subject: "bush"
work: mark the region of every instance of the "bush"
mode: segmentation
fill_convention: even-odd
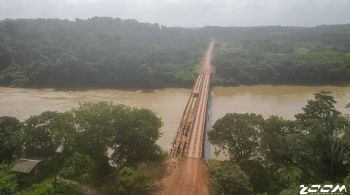
[[[69,185],[62,183],[57,183],[56,189],[54,188],[52,179],[47,179],[40,183],[32,186],[26,191],[21,194],[26,195],[48,195],[52,194],[59,195],[80,195],[83,193],[81,193]]]
[[[209,163],[209,173],[210,185],[211,189],[210,190],[213,195],[226,194],[233,194],[248,195],[253,193],[252,185],[248,176],[241,170],[239,166],[230,162],[223,162],[213,161]]]
[[[94,161],[87,155],[83,155],[78,153],[75,153],[72,157],[68,159],[60,173],[61,176],[70,179],[72,179],[85,182],[90,180],[92,176],[93,171],[96,167],[96,165]]]
[[[125,167],[120,170],[118,175],[117,184],[113,184],[118,187],[111,189],[111,194],[122,195],[126,194],[131,195],[148,194],[152,188],[152,184],[153,182],[150,173],[142,166],[140,166],[136,168],[130,167]]]
[[[3,195],[12,195],[16,193],[18,189],[18,185],[14,174],[9,174],[7,171],[7,167],[9,166],[2,164],[0,164],[0,194]]]
[[[279,195],[292,195],[299,194],[299,189],[296,185],[295,187],[291,188],[293,187],[284,190],[279,193]]]
[[[265,168],[257,161],[250,160],[246,160],[241,162],[240,163],[240,167],[249,177],[255,192],[257,193],[261,193],[268,192],[270,189],[271,185],[270,183],[271,179],[270,177],[269,170]]]
[[[21,128],[21,124],[19,120],[13,117],[3,116],[1,117],[0,118],[0,163],[3,162],[10,162],[13,160],[14,156],[18,155],[21,149],[21,136],[20,132]]]
[[[348,187],[350,187],[350,172],[347,177],[344,179],[343,184],[347,186]]]

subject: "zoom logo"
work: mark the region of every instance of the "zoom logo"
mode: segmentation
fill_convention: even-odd
[[[312,185],[310,186],[300,185],[301,190],[300,191],[300,195],[313,194],[320,194],[318,195],[327,194],[331,194],[333,195],[338,194],[336,195],[345,194],[347,191],[346,187],[345,185],[339,186],[341,185]]]

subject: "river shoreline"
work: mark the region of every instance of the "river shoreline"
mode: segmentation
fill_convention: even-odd
[[[151,90],[129,90],[107,89],[87,89],[78,91],[69,89],[65,90],[49,89],[50,88],[40,89],[0,87],[0,116],[14,116],[21,120],[48,110],[63,112],[71,109],[79,105],[79,102],[90,101],[105,101],[132,106],[149,109],[156,113],[162,120],[163,124],[162,130],[162,136],[158,141],[159,145],[165,150],[169,150],[176,133],[183,111],[191,90],[186,88],[166,88]],[[350,109],[346,109],[345,105],[350,102],[350,86],[312,86],[266,85],[253,85],[251,86],[223,87],[213,87],[211,92],[212,96],[212,109],[211,118],[212,124],[226,113],[231,112],[236,112],[240,113],[253,112],[258,114],[262,114],[265,118],[271,115],[278,115],[286,119],[293,119],[295,114],[301,111],[307,100],[313,98],[313,93],[322,90],[332,91],[335,98],[338,102],[336,108],[345,114],[350,114]]]

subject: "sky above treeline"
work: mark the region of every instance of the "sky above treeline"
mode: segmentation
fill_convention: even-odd
[[[143,22],[157,23],[168,26],[198,27],[203,26],[261,26],[272,25],[295,26],[313,26],[325,24],[339,24],[350,23],[350,0],[0,0],[0,19],[31,18],[56,18],[73,20],[76,18],[90,18],[96,16],[101,16],[116,17],[124,19],[136,19]]]

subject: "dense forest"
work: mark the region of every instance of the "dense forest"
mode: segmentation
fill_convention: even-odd
[[[295,27],[214,27],[190,28],[168,27],[156,24],[140,23],[133,19],[124,20],[116,18],[96,17],[85,20],[79,18],[73,21],[54,19],[30,19],[4,20],[0,21],[0,86],[48,87],[85,87],[150,88],[178,86],[185,87],[192,85],[196,75],[196,70],[209,41],[213,36],[217,41],[213,63],[215,67],[215,84],[220,85],[255,84],[269,83],[274,84],[344,84],[349,82],[350,76],[350,25],[327,25],[307,28]]]
[[[216,83],[224,85],[247,84],[258,84],[262,83],[279,84],[345,84],[349,83],[350,73],[350,25],[334,25],[330,26],[320,26],[312,28],[280,27],[260,27],[248,29],[238,28],[230,28],[223,32],[222,36],[226,41],[217,47],[214,62],[216,69]]]
[[[147,194],[157,187],[154,182],[157,177],[163,171],[161,167],[163,161],[167,156],[156,143],[160,135],[161,120],[150,110],[133,108],[123,105],[116,105],[106,102],[99,102],[95,103],[87,102],[65,113],[47,111],[29,118],[22,122],[13,117],[4,116],[0,117],[0,195],[22,194],[27,195],[50,194],[84,194],[79,186],[72,186],[68,181],[78,182],[82,186],[86,185],[98,190],[99,194],[128,194],[132,195]],[[20,158],[39,159],[44,160],[29,174],[14,172],[10,170]],[[55,187],[54,176],[58,175],[57,185]]]
[[[145,87],[180,86],[190,86],[195,77],[195,66],[198,62],[207,42],[197,41],[198,39],[191,35],[183,29],[169,28],[156,24],[140,23],[135,20],[126,20],[96,17],[86,20],[78,20],[73,21],[50,19],[27,20],[23,19],[13,20],[4,20],[0,22],[0,85],[48,87]]]
[[[301,113],[295,115],[295,120],[286,120],[277,116],[271,116],[265,119],[260,115],[252,113],[229,113],[215,122],[214,126],[209,132],[209,141],[219,147],[219,152],[225,152],[229,158],[225,161],[213,161],[209,162],[210,186],[212,194],[239,194],[244,195],[257,194],[286,195],[299,194],[300,185],[309,186],[315,184],[345,185],[349,191],[350,179],[350,120],[348,115],[344,115],[335,109],[336,100],[327,92],[320,92],[315,94],[315,99],[309,100]]]

